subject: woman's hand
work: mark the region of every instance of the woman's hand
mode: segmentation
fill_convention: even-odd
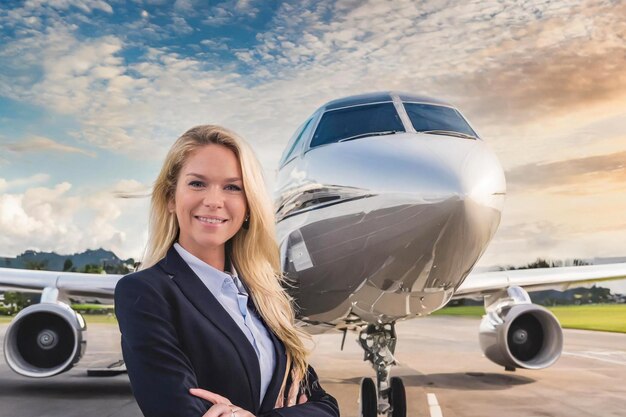
[[[214,404],[202,417],[255,417],[252,413],[234,405],[226,398],[218,394],[202,389],[196,388],[192,388],[188,391],[193,395],[209,401]]]
[[[307,396],[304,393],[297,397],[300,385],[300,381],[296,381],[298,382],[292,384],[289,390],[287,400],[287,404],[284,404],[283,399],[284,396],[282,390],[279,395],[276,403],[274,408],[290,407],[296,405],[296,397],[298,405],[306,403],[308,400]]]

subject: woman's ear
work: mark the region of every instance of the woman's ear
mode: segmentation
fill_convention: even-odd
[[[171,198],[168,202],[167,206],[169,213],[175,213],[176,208],[175,206],[175,202],[173,198]]]

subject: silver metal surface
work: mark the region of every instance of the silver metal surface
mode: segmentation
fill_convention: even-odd
[[[119,275],[96,274],[15,269],[11,268],[0,268],[0,291],[16,291],[26,293],[42,293],[42,302],[50,301],[48,292],[52,291],[54,302],[58,300],[69,303],[71,298],[73,302],[92,302],[97,301],[104,304],[111,304],[114,298],[113,296],[116,283],[123,276]]]
[[[60,302],[53,303],[43,302],[28,307],[19,312],[12,321],[6,332],[4,339],[4,355],[6,363],[15,372],[23,376],[38,378],[50,377],[67,371],[77,364],[85,352],[86,344],[85,332],[86,326],[84,319],[67,305]],[[36,336],[33,344],[31,336],[25,336],[25,332]],[[42,363],[51,363],[43,366]]]
[[[548,310],[532,303],[528,294],[522,287],[512,286],[486,296],[484,300],[486,313],[481,322],[479,332],[479,343],[486,357],[492,361],[509,369],[521,368],[532,369],[542,369],[552,365],[561,355],[563,342],[562,331],[559,323],[555,316]]]
[[[482,140],[415,133],[411,126],[404,126],[408,132],[385,136],[374,136],[307,149],[304,145],[299,155],[279,170],[275,195],[277,211],[277,229],[285,273],[296,282],[292,294],[296,299],[301,319],[318,327],[312,332],[367,323],[390,323],[417,315],[424,315],[440,308],[448,302],[486,248],[499,224],[505,191],[503,170],[494,154]],[[334,108],[345,108],[348,100],[332,104]],[[353,105],[365,105],[364,99],[360,98]],[[380,102],[382,97],[374,96],[375,102]]]

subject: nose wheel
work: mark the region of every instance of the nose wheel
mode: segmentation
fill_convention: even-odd
[[[375,384],[372,378],[362,378],[360,386],[360,417],[378,417],[378,415],[387,415],[387,417],[406,417],[406,395],[403,381],[398,377],[389,377],[390,367],[396,364],[393,354],[395,347],[396,337],[394,323],[379,325],[369,324],[359,335],[359,341],[365,353],[364,359],[370,362],[376,371],[377,376]]]
[[[406,417],[407,410],[406,405],[406,394],[404,384],[401,378],[397,377],[393,377],[390,379],[390,383],[389,390],[390,388],[389,400],[392,412],[391,413],[391,417]]]
[[[362,378],[360,386],[360,417],[377,417],[378,410],[376,386],[372,378],[366,377],[367,378]]]

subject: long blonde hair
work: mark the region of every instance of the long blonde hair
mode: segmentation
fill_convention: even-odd
[[[291,374],[294,381],[305,379],[308,363],[307,358],[309,351],[303,344],[301,337],[308,337],[296,327],[292,300],[283,287],[284,279],[281,269],[279,251],[275,238],[275,226],[273,208],[265,187],[261,168],[253,152],[243,139],[233,132],[217,125],[201,125],[190,129],[177,139],[169,151],[152,191],[148,242],[141,268],[144,269],[154,265],[165,256],[168,250],[178,238],[179,228],[175,213],[168,211],[168,204],[174,197],[179,174],[189,155],[194,151],[204,146],[214,144],[222,145],[233,151],[240,163],[244,188],[249,214],[249,229],[241,228],[230,241],[231,252],[229,255],[247,287],[258,311],[269,327],[285,346],[287,355],[287,370],[291,364]],[[284,388],[287,375],[284,376],[281,392]]]

